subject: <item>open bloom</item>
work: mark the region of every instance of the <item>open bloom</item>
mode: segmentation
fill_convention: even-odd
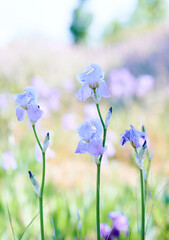
[[[79,127],[77,130],[78,133],[81,138],[76,149],[75,153],[78,153],[83,154],[87,152],[91,155],[94,156],[98,156],[103,154],[104,153],[104,149],[102,145],[102,135],[103,131],[101,123],[99,119],[94,119],[89,122],[83,122]]]
[[[111,229],[109,225],[105,223],[101,223],[100,226],[100,236],[104,239],[108,239],[109,235],[111,231]]]
[[[134,148],[138,148],[141,147],[139,140],[140,142],[140,139],[145,140],[146,137],[146,133],[145,132],[141,132],[135,129],[133,125],[130,125],[131,129],[127,130],[125,130],[125,133],[120,135],[121,137],[120,143],[122,147],[123,145],[127,144],[125,143],[129,141]]]
[[[16,94],[15,96],[15,100],[18,105],[18,106],[16,109],[16,114],[19,122],[24,120],[24,116],[26,110],[27,112],[28,117],[32,124],[36,123],[42,116],[43,115],[43,111],[39,109],[41,108],[36,104],[37,100],[37,93],[34,87],[30,86],[29,86],[24,89],[24,91],[27,93],[21,94]]]
[[[109,218],[112,219],[113,223],[113,226],[108,239],[120,238],[119,237],[121,232],[125,232],[126,236],[128,236],[128,234],[129,230],[128,232],[129,223],[128,218],[120,212],[110,212],[109,214]]]
[[[82,82],[83,84],[83,86],[76,92],[76,96],[80,101],[84,101],[88,98],[92,96],[96,98],[94,99],[100,100],[101,97],[105,97],[106,98],[110,97],[110,95],[106,84],[104,80],[103,81],[104,75],[104,73],[101,67],[97,64],[92,64],[89,66],[87,66],[85,72],[81,73],[77,75],[78,80]]]

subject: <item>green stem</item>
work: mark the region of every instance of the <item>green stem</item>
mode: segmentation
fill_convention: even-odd
[[[40,148],[42,153],[43,164],[42,169],[42,175],[41,186],[40,191],[39,202],[40,218],[40,224],[41,236],[41,240],[45,240],[44,229],[43,211],[43,194],[44,190],[45,178],[45,152],[43,152],[43,149],[36,132],[35,125],[32,125],[35,136],[35,137]]]
[[[101,164],[97,164],[97,176],[96,191],[96,219],[97,235],[97,240],[100,240],[100,168]]]
[[[145,197],[144,192],[145,194],[144,189],[144,182],[143,175],[143,171],[144,170],[140,169],[140,173],[141,189],[141,214],[142,212],[141,217],[141,240],[145,240]]]
[[[101,162],[103,155],[101,155],[99,159],[99,163],[97,165],[97,172],[96,189],[96,220],[97,236],[97,240],[100,240],[100,174],[101,166]],[[107,130],[105,127],[105,125],[100,111],[99,104],[96,104],[97,109],[100,119],[101,122],[103,127],[103,147],[105,147],[106,138]]]

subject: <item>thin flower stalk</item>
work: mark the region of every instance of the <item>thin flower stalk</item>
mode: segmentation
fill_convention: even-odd
[[[44,191],[45,179],[45,152],[43,152],[43,149],[38,137],[37,134],[35,127],[35,125],[32,125],[34,134],[38,144],[40,148],[41,149],[43,162],[42,163],[42,175],[41,186],[40,191],[39,202],[40,218],[40,224],[41,236],[41,240],[45,240],[44,227],[43,210],[43,195]]]
[[[96,189],[96,220],[97,236],[97,240],[100,240],[100,174],[101,166],[101,162],[103,155],[104,154],[102,154],[99,159],[99,163],[97,165],[97,172]],[[103,149],[105,146],[107,130],[105,127],[105,126],[100,110],[99,104],[96,104],[97,109],[100,119],[101,122],[103,127]]]

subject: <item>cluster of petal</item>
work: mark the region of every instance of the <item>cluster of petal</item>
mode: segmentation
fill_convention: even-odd
[[[122,147],[123,145],[127,144],[125,143],[129,141],[134,148],[138,148],[141,147],[140,143],[140,139],[145,140],[146,138],[146,134],[145,132],[141,132],[135,129],[133,125],[130,125],[131,129],[127,130],[125,130],[125,133],[120,135],[121,137],[120,143]]]
[[[78,133],[81,138],[76,149],[75,153],[78,153],[83,154],[87,152],[91,155],[94,156],[98,156],[103,154],[104,153],[104,149],[102,145],[102,135],[103,131],[101,123],[99,119],[94,119],[89,122],[83,122],[79,127],[77,130]]]
[[[104,73],[101,67],[97,64],[92,64],[89,66],[87,66],[85,72],[81,73],[77,75],[78,80],[82,82],[83,84],[81,88],[76,92],[76,96],[80,101],[84,101],[88,98],[90,97],[94,97],[94,93],[97,96],[98,100],[102,97],[108,98],[110,95],[106,84],[104,80],[103,81],[104,75]]]
[[[124,232],[127,237],[128,235],[129,229],[128,231],[129,226],[129,222],[127,217],[120,212],[110,212],[108,216],[113,221],[113,225],[111,229],[107,224],[103,223],[100,224],[100,233],[102,238],[106,240],[110,240],[121,237],[120,236],[121,232]]]
[[[43,112],[36,103],[37,101],[37,93],[34,87],[30,86],[29,86],[24,89],[24,91],[27,93],[21,94],[16,94],[15,96],[15,100],[18,105],[16,109],[16,114],[19,122],[24,120],[24,116],[26,110],[27,112],[28,117],[32,124],[36,123],[42,116],[43,114]]]

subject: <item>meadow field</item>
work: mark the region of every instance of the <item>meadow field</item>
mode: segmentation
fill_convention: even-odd
[[[127,144],[123,147],[119,144],[120,136],[132,123],[140,132],[144,124],[147,133],[148,149],[149,153],[153,153],[148,180],[146,204],[146,240],[169,240],[169,98],[169,35],[168,24],[164,23],[152,28],[151,31],[144,30],[118,43],[92,46],[56,44],[50,40],[34,37],[19,39],[0,49],[0,157],[1,161],[0,176],[1,193],[0,198],[0,239],[5,240],[12,239],[35,240],[40,238],[38,201],[27,172],[32,171],[40,182],[42,169],[41,163],[42,159],[29,121],[26,115],[23,122],[18,122],[15,111],[16,107],[14,94],[23,93],[23,89],[27,86],[34,86],[38,93],[38,103],[44,112],[44,117],[35,125],[41,142],[45,138],[46,132],[50,132],[50,145],[46,155],[46,182],[44,192],[44,221],[46,239],[69,240],[81,239],[90,240],[96,239],[95,206],[95,186],[96,170],[94,162],[89,154],[80,155],[75,153],[79,138],[76,130],[82,121],[89,121],[93,118],[99,118],[92,98],[88,99],[85,103],[78,100],[75,95],[80,86],[75,74],[83,72],[86,66],[95,63],[99,64],[105,72],[105,79],[111,95],[109,99],[102,99],[100,106],[101,112],[105,118],[108,109],[112,106],[112,117],[108,132],[106,143],[108,149],[102,160],[101,179],[101,222],[111,225],[112,221],[107,217],[110,211],[121,211],[129,220],[129,240],[139,239],[138,233],[140,229],[140,189],[138,169],[136,165],[132,147]],[[146,157],[144,165],[146,170],[148,165],[148,158]],[[121,235],[120,239],[127,239],[126,235]]]

